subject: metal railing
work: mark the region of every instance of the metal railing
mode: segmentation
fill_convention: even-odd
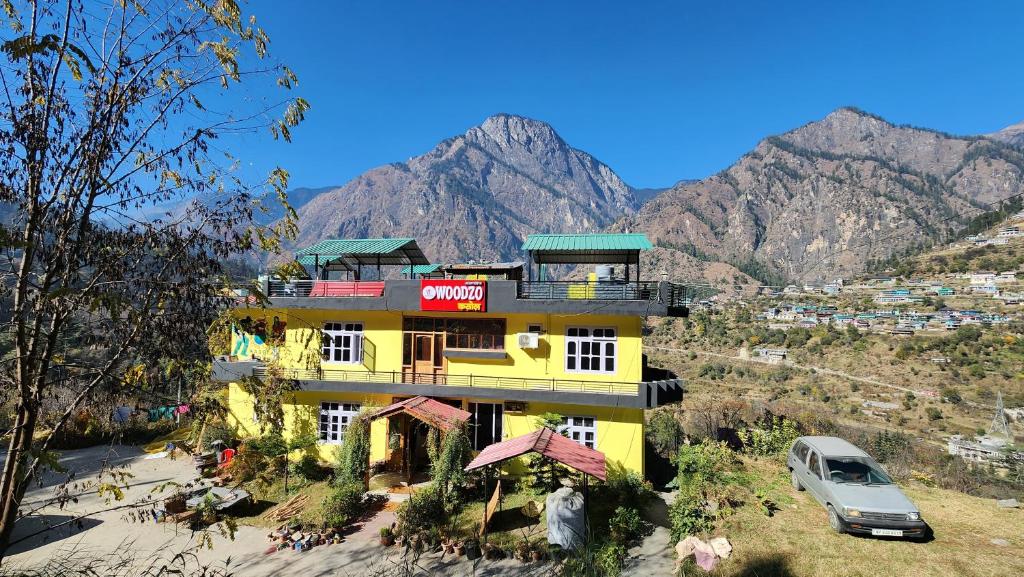
[[[657,302],[659,293],[659,283],[650,281],[633,282],[629,283],[615,282],[559,281],[520,281],[518,295],[522,299],[572,300],[576,299],[585,300],[636,300]]]
[[[462,375],[383,371],[348,370],[330,367],[308,369],[290,368],[281,368],[273,369],[277,378],[303,380],[347,382],[454,386],[476,388],[490,388],[520,390],[628,395],[634,396],[639,394],[640,382],[585,381],[581,380],[525,378],[472,375]],[[270,371],[265,367],[259,367],[254,370],[254,376],[261,379],[269,376]]]
[[[273,280],[268,281],[268,297],[382,297],[384,292],[384,281],[342,281],[300,280],[296,279],[287,281]]]

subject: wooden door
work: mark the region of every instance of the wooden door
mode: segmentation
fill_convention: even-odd
[[[434,338],[432,333],[420,334],[422,333],[413,334],[413,372],[415,376],[414,382],[429,383],[433,383],[434,367]]]

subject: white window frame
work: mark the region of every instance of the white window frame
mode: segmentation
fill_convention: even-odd
[[[618,327],[579,327],[566,327],[564,363],[565,372],[570,373],[605,374],[614,374],[618,368]],[[587,368],[581,368],[585,359],[590,363],[595,357],[598,359],[599,369]],[[610,357],[613,366],[611,370],[607,370],[607,362]],[[592,351],[594,346],[598,346],[598,354],[594,355]],[[585,356],[583,352],[584,347],[590,350]],[[609,345],[611,346],[611,356],[607,353]],[[611,330],[612,337],[605,336]],[[573,331],[577,331],[576,335],[569,335]],[[600,330],[600,337],[594,334]],[[587,335],[580,335],[584,330]]]
[[[557,431],[570,439],[582,445],[596,450],[598,437],[598,431],[597,427],[598,421],[595,416],[587,415],[569,415],[562,418],[562,425]]]
[[[328,321],[323,324],[321,342],[321,357],[324,363],[339,364],[363,364],[363,344],[365,325],[360,321]],[[336,344],[339,340],[344,340],[347,336],[350,340],[348,346]],[[325,336],[330,338],[330,345],[324,345]],[[350,360],[342,360],[347,351]],[[335,360],[336,353],[341,359]]]
[[[472,432],[471,443],[473,450],[480,451],[486,447],[478,447],[478,434],[480,426],[478,408],[482,405],[492,405],[492,416],[491,431],[493,440],[492,444],[500,443],[503,439],[504,431],[504,402],[493,403],[489,402],[480,402],[472,401],[469,406],[470,411],[473,416],[474,427]]]
[[[319,443],[325,444],[342,445],[344,437],[344,433],[348,426],[361,409],[361,404],[341,401],[321,401],[318,422],[318,435]]]

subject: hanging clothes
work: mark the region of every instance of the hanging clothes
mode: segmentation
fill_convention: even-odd
[[[181,404],[176,407],[175,413],[178,415],[184,415],[190,413],[190,405],[186,404]]]
[[[151,408],[147,410],[147,417],[149,422],[156,422],[160,420],[160,412],[159,408]]]

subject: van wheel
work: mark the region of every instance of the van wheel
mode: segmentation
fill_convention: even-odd
[[[843,524],[833,506],[828,505],[828,518],[830,527],[837,533],[843,534],[845,531]]]
[[[791,471],[791,484],[793,488],[797,491],[803,491],[804,488],[799,479],[795,471]]]

